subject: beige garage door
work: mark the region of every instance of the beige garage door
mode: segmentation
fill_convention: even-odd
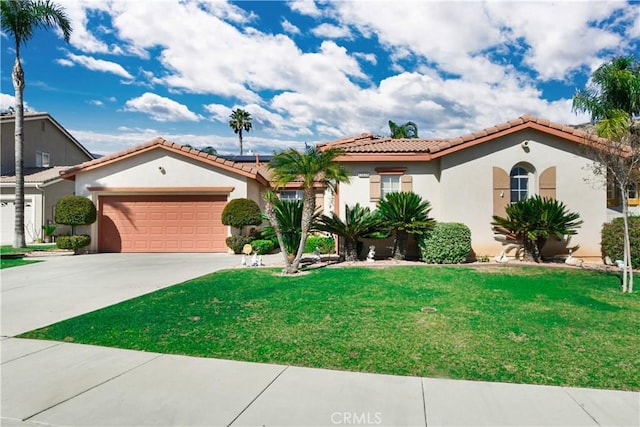
[[[227,229],[221,222],[221,214],[228,198],[224,195],[140,195],[136,196],[101,196],[99,200],[99,234],[98,251],[103,252],[223,252],[227,250],[225,242]]]

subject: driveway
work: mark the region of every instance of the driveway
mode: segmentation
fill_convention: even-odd
[[[197,277],[219,270],[239,266],[241,258],[237,255],[208,254],[94,254],[75,256],[44,257],[45,262],[0,270],[1,286],[1,314],[0,336],[12,336],[82,314]],[[267,264],[280,262],[276,254],[263,258]]]

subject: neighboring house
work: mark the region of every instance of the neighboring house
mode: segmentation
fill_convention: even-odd
[[[47,113],[26,113],[24,117],[24,158],[25,196],[25,236],[28,244],[42,237],[42,225],[54,222],[54,206],[62,196],[74,194],[74,184],[60,178],[60,172],[71,166],[94,158],[75,138]],[[1,244],[12,244],[14,235],[15,213],[15,144],[14,140],[15,122],[15,115],[1,115],[0,119],[1,153],[0,201],[1,231],[0,236]],[[55,234],[67,229],[60,227]]]
[[[462,222],[471,229],[473,251],[476,256],[487,255],[493,256],[508,248],[494,233],[490,224],[494,215],[505,216],[505,206],[534,194],[556,198],[565,203],[570,210],[578,212],[584,222],[576,235],[555,250],[567,252],[570,247],[582,258],[600,259],[600,229],[608,217],[604,180],[593,175],[593,161],[586,148],[586,143],[591,137],[588,133],[532,116],[527,115],[466,136],[447,139],[394,139],[367,134],[328,143],[322,146],[341,148],[346,152],[340,160],[348,169],[352,178],[350,183],[339,185],[337,208],[343,212],[345,203],[351,206],[357,203],[374,209],[385,193],[395,191],[414,191],[432,204],[431,216],[439,222]],[[378,253],[388,253],[388,242],[367,241],[366,244],[376,244]]]

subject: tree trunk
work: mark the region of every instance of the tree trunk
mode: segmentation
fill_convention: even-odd
[[[301,233],[300,242],[297,253],[291,264],[289,271],[285,271],[286,274],[294,274],[298,272],[301,259],[304,252],[305,246],[311,223],[312,218],[315,211],[315,193],[313,187],[309,188],[305,188],[303,198],[303,210],[301,226]]]
[[[539,262],[537,252],[537,248],[535,244],[526,234],[523,238],[523,246],[524,252],[523,261],[535,262]]]
[[[632,285],[632,277],[633,271],[631,263],[629,234],[628,215],[628,196],[627,191],[623,189],[622,192],[624,233],[623,264],[622,292],[630,292],[629,287],[629,280],[631,277],[631,287]]]
[[[393,258],[397,260],[404,260],[406,257],[408,242],[408,235],[405,231],[397,230],[394,242]]]
[[[349,238],[345,238],[345,261],[357,261],[358,259],[357,242],[354,240]]]
[[[274,229],[280,248],[284,258],[285,266],[284,272],[286,272],[290,269],[290,265],[291,261],[285,245],[279,223],[278,223],[277,219],[272,202],[266,199],[265,213],[271,224]]]
[[[19,50],[16,48],[16,58],[12,72],[12,78],[15,91],[15,181],[15,223],[13,248],[19,248],[26,247],[24,227],[24,207],[25,203],[24,192],[24,134],[23,130],[24,118],[23,94],[25,85],[24,74],[19,57]]]
[[[240,129],[238,133],[239,137],[239,147],[240,151],[239,153],[241,157],[243,154],[243,144],[242,129]]]

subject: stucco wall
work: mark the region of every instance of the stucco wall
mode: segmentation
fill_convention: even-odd
[[[493,184],[492,167],[500,167],[508,173],[517,164],[523,162],[531,166],[534,171],[530,194],[537,193],[539,174],[549,167],[556,166],[556,198],[566,204],[569,210],[579,212],[584,223],[568,246],[579,245],[578,256],[600,258],[600,232],[602,224],[607,221],[606,192],[602,181],[591,174],[593,162],[579,145],[533,130],[526,130],[450,154],[442,158],[441,187],[441,210],[438,220],[465,223],[472,229],[473,248],[477,255],[496,255],[503,250],[503,245],[496,241],[490,225],[493,213]],[[529,148],[526,152],[521,145],[524,140],[529,140]]]

